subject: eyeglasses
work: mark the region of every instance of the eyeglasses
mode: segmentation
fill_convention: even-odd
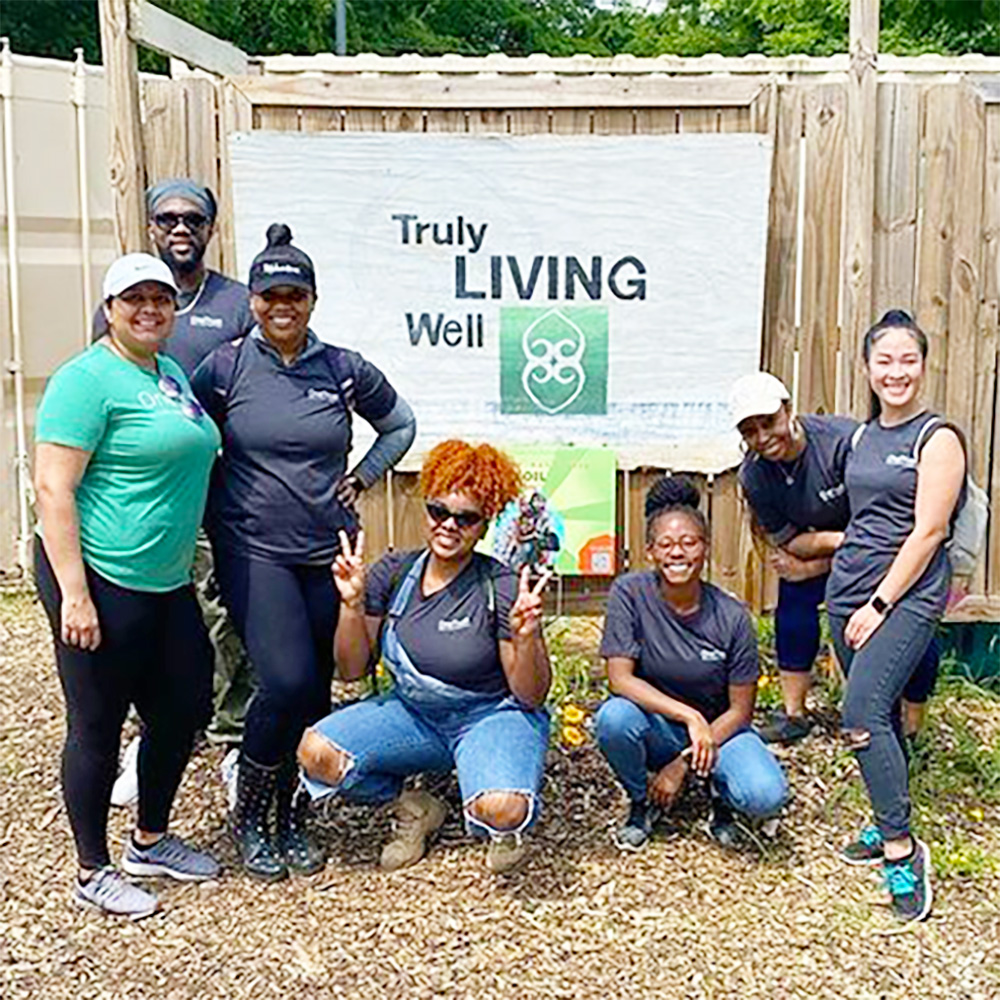
[[[172,376],[168,374],[159,376],[158,389],[163,395],[172,400],[179,402],[182,413],[189,419],[199,422],[205,415],[205,411],[196,398],[186,394],[178,381]]]
[[[209,219],[203,214],[194,212],[184,213],[177,213],[165,212],[156,214],[152,218],[153,223],[161,230],[168,233],[175,229],[181,222],[190,230],[201,229],[209,224]]]
[[[427,513],[436,524],[442,524],[452,518],[458,528],[471,528],[481,523],[484,519],[483,514],[475,511],[453,511],[441,503],[430,501],[425,504]]]
[[[675,539],[668,538],[658,539],[653,543],[653,547],[657,552],[665,555],[669,555],[675,547],[679,547],[683,553],[689,553],[695,551],[698,547],[704,543],[704,538],[696,536],[685,536]]]

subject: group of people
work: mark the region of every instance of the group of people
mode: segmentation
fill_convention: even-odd
[[[232,670],[215,660],[192,575],[202,526],[222,603],[247,652],[254,682],[240,749],[231,827],[245,873],[267,882],[318,871],[326,856],[307,826],[311,803],[329,795],[393,806],[396,828],[380,857],[386,871],[418,862],[446,817],[446,805],[408,777],[456,770],[466,827],[485,841],[488,870],[507,872],[525,857],[524,835],[537,818],[550,723],[545,704],[552,676],[541,624],[547,572],[514,571],[475,549],[494,517],[521,492],[521,474],[508,455],[490,445],[449,440],[430,450],[420,472],[427,545],[367,563],[355,500],[405,455],[415,436],[415,416],[381,371],[358,353],[323,342],[309,326],[318,295],[315,268],[285,225],[273,224],[243,286],[203,267],[217,209],[210,190],[177,178],[148,191],[149,235],[159,255],[126,254],[107,269],[94,343],[50,378],[36,418],[37,586],[52,627],[68,720],[61,778],[79,863],[72,896],[78,904],[137,919],[156,911],[157,898],[124,875],[200,880],[218,876],[217,860],[167,831],[171,806],[196,738],[212,717],[213,691],[232,683]],[[842,726],[868,786],[875,822],[841,852],[848,863],[883,863],[897,914],[922,919],[931,903],[928,848],[910,834],[903,699],[925,701],[937,662],[928,650],[947,595],[950,571],[944,544],[964,483],[964,444],[958,431],[925,411],[919,399],[928,343],[910,316],[896,311],[869,330],[864,349],[877,410],[870,422],[793,415],[786,387],[765,372],[747,376],[732,388],[732,418],[748,449],[740,480],[782,578],[776,622],[786,710],[762,736],[783,741],[801,735],[809,669],[819,646],[818,608],[825,600],[838,658],[848,674]],[[759,669],[754,623],[741,602],[701,579],[711,542],[698,491],[683,477],[664,476],[646,496],[647,571],[624,574],[611,587],[602,644],[611,695],[595,716],[596,739],[630,804],[614,838],[622,849],[640,850],[693,771],[711,790],[710,833],[723,845],[736,842],[741,820],[773,828],[790,792],[782,768],[752,724]],[[137,824],[116,867],[107,850],[107,820],[123,725],[131,706],[140,716]],[[390,691],[332,708],[331,681],[359,679],[380,659],[393,679]],[[358,463],[349,465],[353,414],[371,424],[377,437]]]

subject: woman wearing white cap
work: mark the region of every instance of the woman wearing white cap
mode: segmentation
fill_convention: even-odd
[[[66,701],[67,732],[62,765],[63,789],[80,865],[72,896],[78,904],[137,919],[156,911],[156,897],[125,880],[109,859],[106,831],[110,793],[116,772],[121,729],[130,705],[135,705],[143,724],[139,763],[138,824],[122,855],[122,869],[136,876],[166,875],[191,882],[216,876],[218,864],[166,832],[171,806],[197,730],[209,717],[213,657],[190,580],[196,534],[203,515],[210,471],[221,441],[217,429],[195,400],[180,366],[159,352],[172,329],[177,289],[168,265],[147,254],[129,254],[114,262],[104,278],[103,295],[109,333],[62,366],[49,380],[37,414],[36,487],[40,524],[35,556],[37,586],[53,630],[57,665]]]
[[[789,392],[780,380],[763,371],[737,379],[730,392],[730,415],[748,450],[738,476],[757,525],[773,548],[772,562],[780,577],[775,629],[783,707],[760,733],[769,742],[791,743],[806,736],[812,728],[805,712],[811,668],[820,644],[819,607],[823,602],[832,556],[842,541],[850,513],[844,481],[845,464],[858,423],[850,418],[833,415],[793,415]],[[922,711],[936,679],[938,656],[936,646],[931,646],[907,687],[903,721],[908,735],[912,736],[918,727]]]

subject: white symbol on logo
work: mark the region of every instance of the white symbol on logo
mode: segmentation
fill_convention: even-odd
[[[527,362],[522,372],[522,385],[525,392],[539,408],[550,414],[556,414],[570,405],[581,393],[586,380],[586,374],[581,363],[586,346],[586,338],[581,329],[558,309],[553,309],[545,313],[526,328],[522,337],[522,350]],[[553,380],[564,387],[576,383],[575,389],[561,402],[554,406],[541,401],[532,387],[548,384]],[[542,333],[533,338],[533,334],[538,326],[553,317],[569,328],[572,335],[553,342]]]

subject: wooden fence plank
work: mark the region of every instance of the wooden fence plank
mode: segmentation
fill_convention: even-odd
[[[754,114],[752,108],[748,107],[731,107],[718,109],[718,132],[735,133],[755,131],[754,124]],[[769,92],[767,88],[763,93]]]
[[[384,110],[382,114],[385,130],[396,132],[425,132],[425,113],[419,109],[403,109],[393,108]]]
[[[395,549],[400,550],[419,548],[424,542],[424,524],[425,518],[423,502],[419,489],[418,473],[394,473],[392,477],[393,489],[393,513]]]
[[[719,132],[719,111],[718,107],[690,108],[681,108],[679,131],[685,133]]]
[[[959,88],[955,83],[933,84],[924,91],[921,153],[924,164],[918,239],[917,318],[929,341],[928,367],[924,398],[930,408],[943,412],[946,400],[948,310],[954,229],[955,174],[958,138],[956,134]]]
[[[985,124],[982,100],[972,88],[962,85],[958,97],[954,238],[952,252],[949,302],[946,413],[968,435],[972,436],[976,377],[976,347],[981,276],[983,187],[985,144]]]
[[[357,131],[386,131],[385,113],[382,109],[372,108],[349,108],[341,112],[343,120],[343,130],[352,132]]]
[[[336,108],[307,108],[302,108],[298,126],[303,132],[323,132],[332,131],[339,132],[343,130],[344,124],[344,117],[342,109]]]
[[[301,119],[300,108],[296,106],[281,106],[259,105],[254,108],[254,128],[260,130],[287,131],[296,131],[300,129]]]
[[[802,130],[802,88],[796,84],[776,88],[774,122],[775,126],[766,260],[763,329],[763,363],[765,368],[791,387],[796,343],[796,315],[795,310],[800,153]]]
[[[976,370],[983,376],[977,383],[977,410],[988,414],[992,408],[994,419],[991,427],[987,418],[974,425],[973,468],[981,484],[989,484],[991,499],[990,533],[986,563],[986,591],[990,594],[1000,594],[1000,457],[997,446],[1000,435],[1000,392],[997,387],[1000,376],[1000,256],[1000,105],[990,105],[986,113],[986,147],[983,204],[984,219],[983,236],[983,292],[980,317],[979,355]],[[986,369],[992,370],[992,377],[984,373]]]
[[[834,412],[836,402],[837,352],[839,344],[838,309],[841,280],[841,225],[845,135],[845,93],[840,84],[823,84],[810,87],[805,92],[805,208],[803,232],[802,281],[799,408],[804,412]]]
[[[220,183],[217,194],[219,203],[219,217],[217,225],[221,268],[224,273],[238,277],[235,241],[235,210],[233,202],[233,192],[231,162],[229,152],[229,137],[232,133],[250,130],[252,122],[252,107],[239,90],[227,82],[217,84],[220,119],[219,137]]]
[[[184,176],[188,171],[185,89],[175,81],[164,79],[145,79],[142,85],[144,114],[143,123],[143,141],[146,153],[147,184],[152,184],[166,178]]]
[[[219,190],[220,172],[219,129],[216,88],[212,80],[202,78],[185,78],[183,82],[186,93],[187,176],[202,184],[208,185],[215,193]],[[212,240],[206,249],[205,262],[208,267],[215,270],[221,269],[221,248],[219,240]]]
[[[626,135],[635,133],[636,125],[633,109],[628,108],[595,108],[593,116],[593,134],[608,135]]]
[[[589,108],[556,108],[550,110],[550,131],[555,134],[588,134],[593,132],[593,111]]]
[[[388,533],[386,495],[386,477],[383,476],[360,495],[357,506],[360,523],[365,533],[365,551],[366,561],[372,562],[387,550],[389,537]]]
[[[883,82],[878,89],[878,136],[876,144],[876,174],[873,246],[873,316],[877,318],[893,307],[914,312],[914,288],[916,261],[919,157],[919,116],[920,90],[918,85],[908,82]],[[856,378],[864,378],[861,366],[856,369]]]
[[[545,108],[536,109],[513,109],[508,112],[507,119],[507,127],[509,134],[520,135],[527,135],[548,134],[551,126],[549,110]]]
[[[466,110],[441,108],[427,111],[426,128],[427,132],[435,132],[464,133],[468,131],[468,120],[469,114]]]
[[[680,112],[675,108],[637,108],[635,112],[635,129],[638,134],[670,134],[675,133],[679,130]]]
[[[729,592],[742,597],[745,590],[745,577],[740,556],[740,537],[743,532],[743,520],[740,503],[737,493],[736,472],[730,471],[714,478],[710,490],[711,564],[711,582]]]

